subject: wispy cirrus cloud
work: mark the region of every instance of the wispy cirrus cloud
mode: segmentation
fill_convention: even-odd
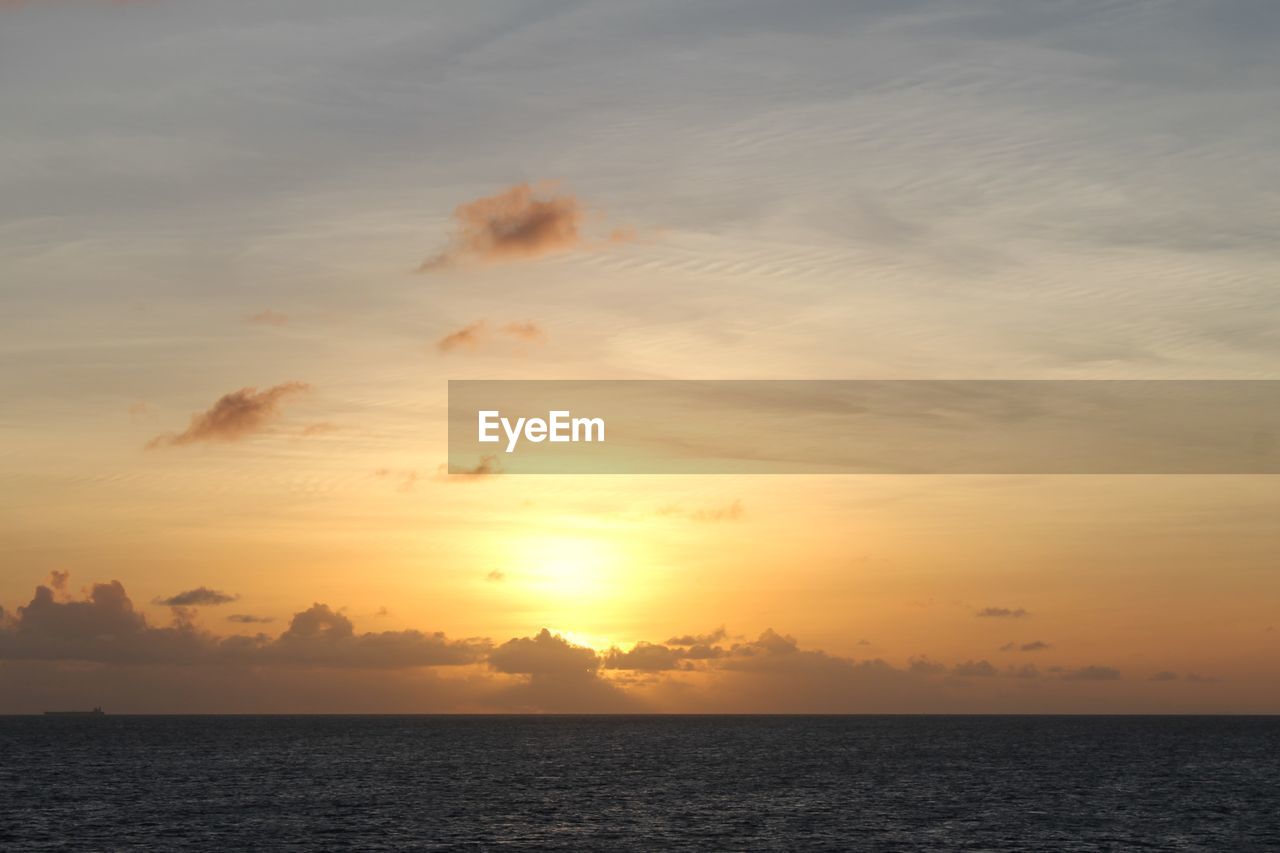
[[[546,334],[540,326],[529,320],[513,321],[501,326],[500,333],[506,336],[530,342],[541,342],[545,340]]]
[[[445,335],[437,341],[436,348],[441,352],[446,353],[461,348],[476,348],[484,337],[486,324],[484,320],[478,320]]]
[[[531,321],[513,321],[492,329],[486,320],[482,319],[468,324],[445,335],[436,342],[436,349],[443,354],[462,349],[476,349],[491,339],[494,334],[527,343],[543,343],[546,339],[546,334],[542,328]]]
[[[167,433],[156,436],[146,445],[147,449],[187,445],[203,442],[232,442],[241,440],[259,432],[279,415],[284,400],[309,390],[310,386],[305,382],[291,381],[260,391],[254,387],[247,387],[220,397],[207,411],[193,415],[187,429],[180,433]]]

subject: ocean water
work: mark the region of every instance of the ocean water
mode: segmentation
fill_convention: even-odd
[[[0,717],[0,850],[637,850],[992,850],[1280,850],[1280,718],[1132,717],[107,717],[101,719]]]

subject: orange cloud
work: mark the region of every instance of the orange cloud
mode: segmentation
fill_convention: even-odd
[[[531,321],[522,321],[507,323],[502,329],[502,333],[508,336],[531,342],[542,342],[545,338],[545,334],[541,328]]]
[[[469,324],[446,335],[437,341],[436,348],[444,354],[461,348],[475,349],[484,343],[489,337],[489,330],[486,320],[482,319]],[[546,340],[545,331],[532,321],[514,321],[504,325],[498,329],[498,334],[530,343],[540,343]]]
[[[474,348],[479,345],[484,335],[486,325],[484,320],[479,320],[446,335],[437,342],[437,349],[441,352],[450,352],[461,347]]]
[[[582,231],[584,210],[575,195],[556,192],[553,184],[545,183],[537,186],[521,183],[497,194],[460,205],[454,211],[455,229],[450,245],[424,261],[419,268],[419,272],[430,272],[469,262],[508,262],[531,259],[583,248],[589,244]],[[629,231],[617,229],[608,236],[607,243],[631,239]]]
[[[237,441],[260,431],[278,415],[283,399],[308,390],[310,386],[304,382],[290,381],[259,392],[256,388],[248,387],[224,395],[207,411],[195,414],[186,430],[181,433],[167,433],[155,437],[147,445],[148,449],[169,446],[180,446],[201,442],[228,442]]]

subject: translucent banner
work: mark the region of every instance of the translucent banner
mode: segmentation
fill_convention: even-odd
[[[449,383],[449,473],[458,475],[519,474],[1280,474],[1280,381],[1270,380],[1045,380],[748,380],[488,381],[456,380]]]

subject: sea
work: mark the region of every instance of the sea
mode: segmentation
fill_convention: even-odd
[[[96,718],[0,717],[0,850],[9,851],[414,851],[454,850],[605,851],[985,851],[1280,850],[1280,717],[788,716],[108,716]]]

